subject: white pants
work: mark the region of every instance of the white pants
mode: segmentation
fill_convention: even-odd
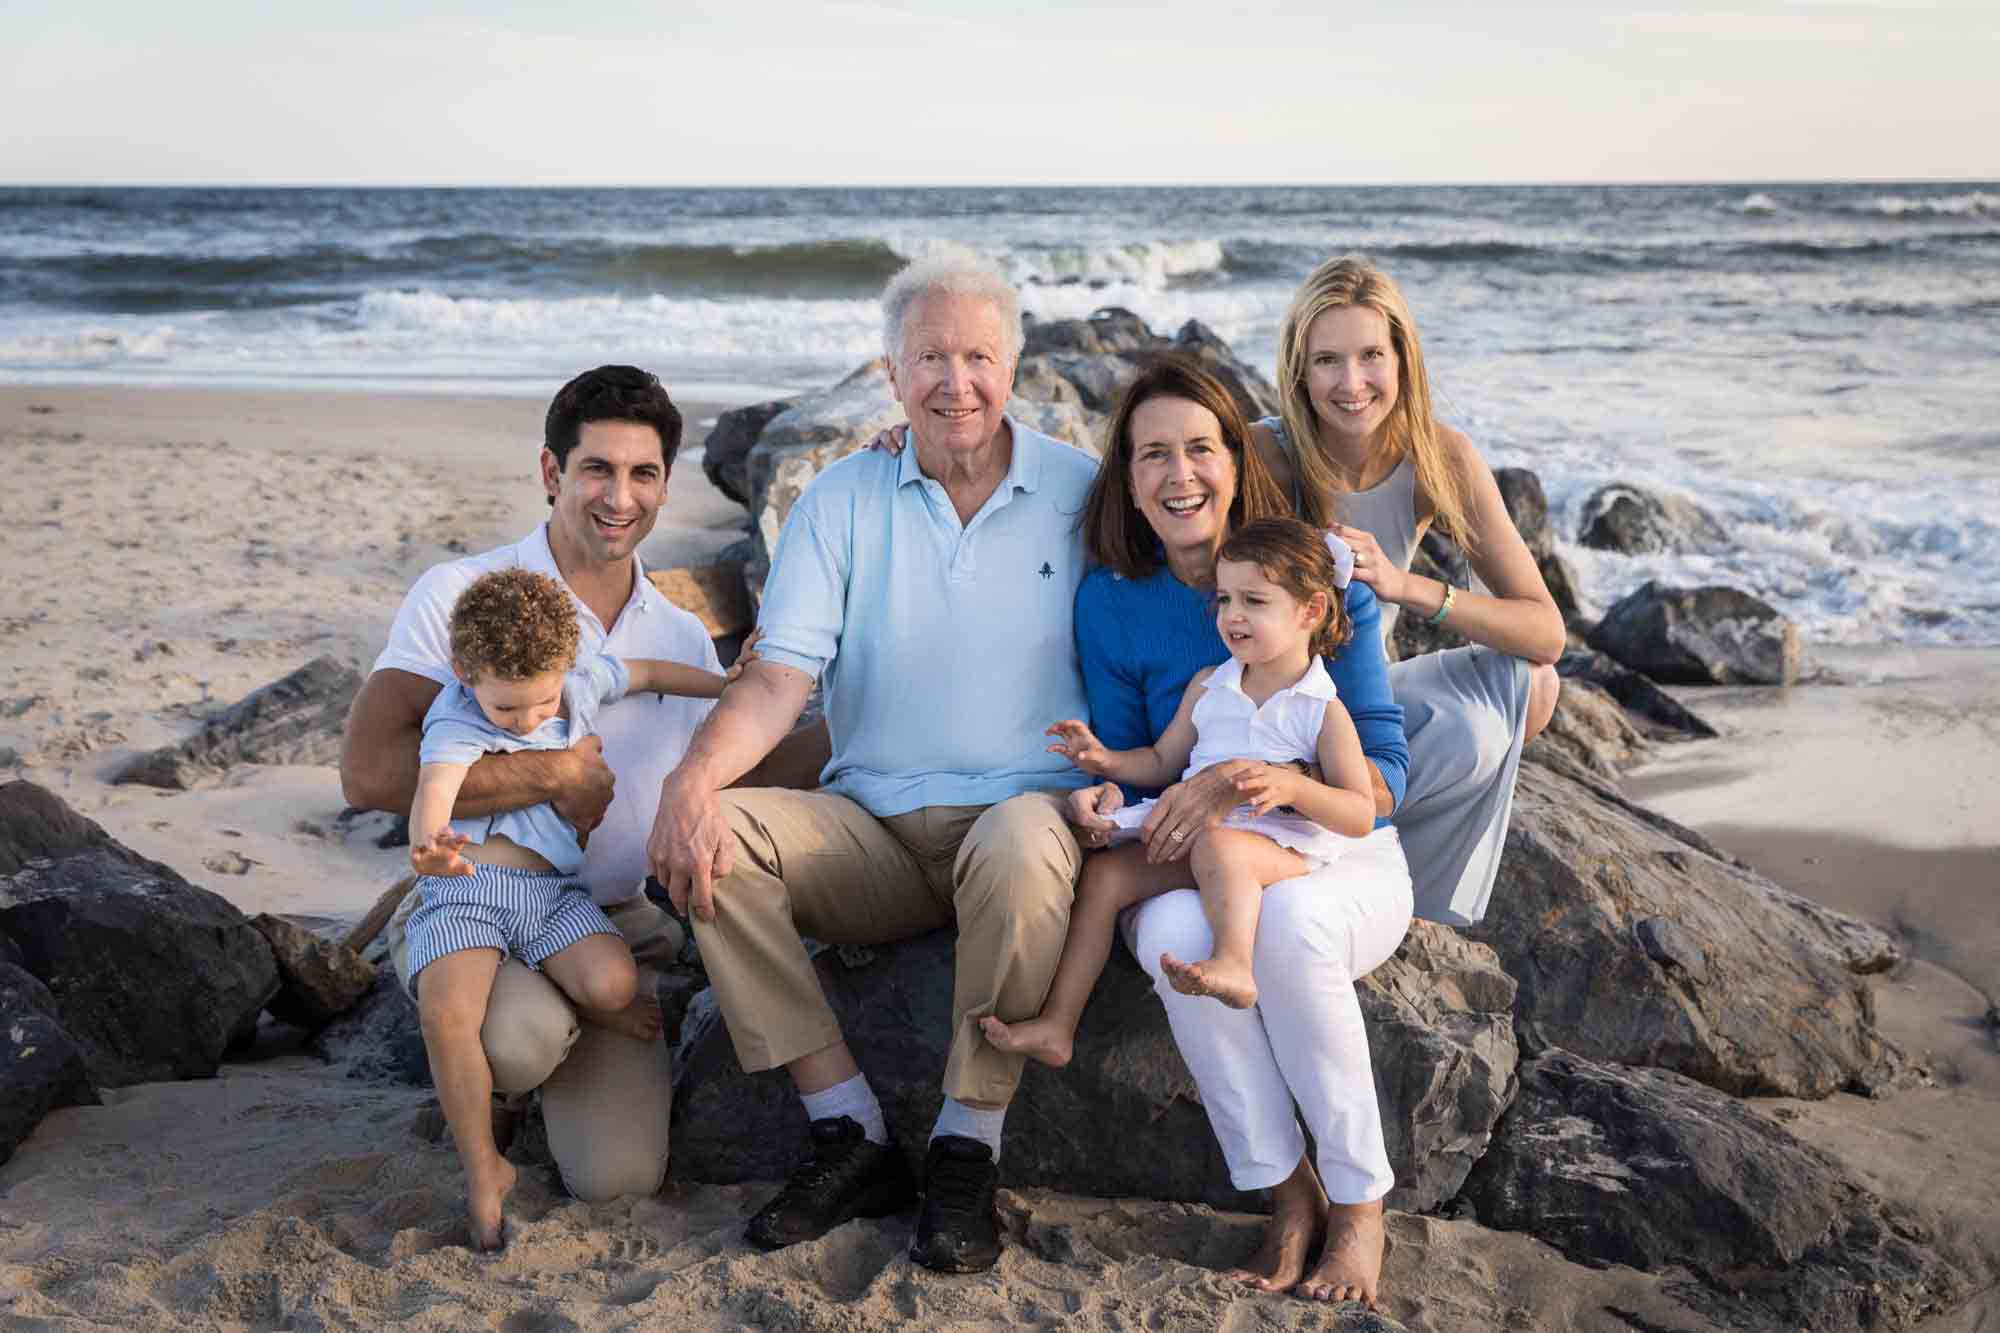
[[[1141,904],[1123,916],[1124,938],[1154,980],[1179,1049],[1194,1076],[1235,1187],[1244,1191],[1274,1187],[1294,1173],[1306,1146],[1297,1118],[1301,1113],[1317,1144],[1319,1173],[1330,1198],[1344,1204],[1382,1198],[1395,1184],[1386,1153],[1367,1040],[1354,983],[1392,955],[1408,929],[1412,912],[1411,880],[1397,833],[1386,826],[1376,830],[1331,866],[1271,886],[1264,891],[1253,959],[1260,1002],[1246,1011],[1174,991],[1159,971],[1162,952],[1193,961],[1212,955],[1212,935],[1195,890],[1175,890]]]

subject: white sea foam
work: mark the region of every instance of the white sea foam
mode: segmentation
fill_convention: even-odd
[[[1977,191],[1945,196],[1917,196],[1883,195],[1851,205],[1855,211],[1876,213],[1886,216],[1932,215],[1964,217],[1979,216],[2000,216],[2000,195]]]
[[[1750,194],[1740,199],[1723,205],[1732,211],[1751,216],[1766,216],[1779,212],[1779,204],[1772,196],[1760,192]]]

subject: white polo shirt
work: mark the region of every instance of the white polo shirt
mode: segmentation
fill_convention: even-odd
[[[693,732],[714,706],[714,700],[633,693],[602,709],[595,722],[606,760],[616,777],[613,801],[589,840],[581,875],[599,904],[621,902],[637,894],[649,869],[645,846],[655,818],[663,778],[679,763]],[[393,668],[449,685],[455,681],[449,654],[449,614],[463,590],[484,573],[519,566],[562,580],[550,550],[545,523],[518,543],[432,567],[416,583],[404,600],[373,670]],[[623,659],[668,659],[719,672],[722,666],[701,620],[669,602],[649,583],[635,555],[635,589],[609,632],[572,591],[580,628],[579,656],[604,653]]]

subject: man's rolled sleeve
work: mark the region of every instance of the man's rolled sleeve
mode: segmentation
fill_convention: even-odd
[[[762,636],[756,650],[761,659],[801,671],[816,681],[836,656],[844,626],[849,542],[829,540],[823,529],[823,518],[808,510],[804,496],[787,517],[766,583],[759,619]]]

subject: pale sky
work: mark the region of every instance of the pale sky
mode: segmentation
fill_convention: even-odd
[[[1288,183],[2000,178],[2000,5],[1990,0],[1653,0],[1509,5],[1331,2],[938,5],[484,0],[481,4],[372,0],[0,0],[0,183],[709,184]]]

